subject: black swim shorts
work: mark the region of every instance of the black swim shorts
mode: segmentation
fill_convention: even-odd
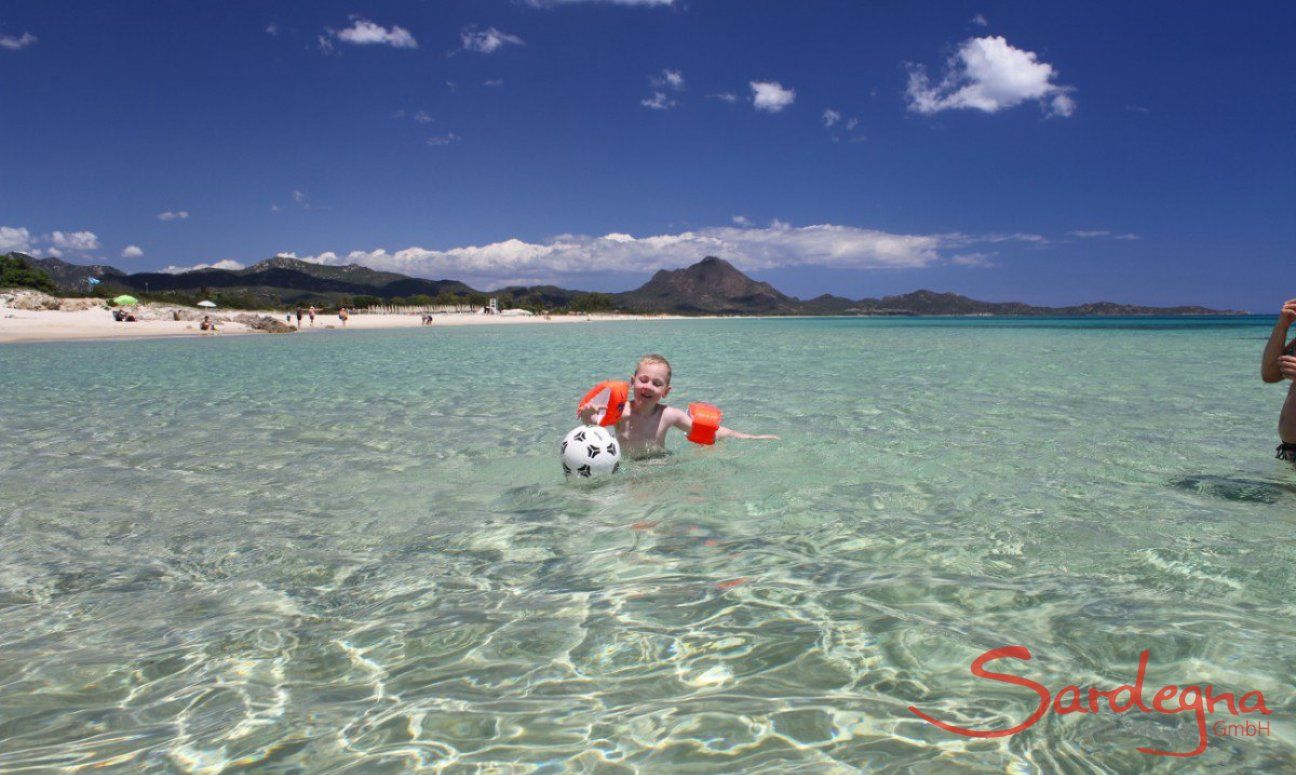
[[[1296,466],[1296,443],[1288,442],[1282,442],[1276,449],[1276,458],[1291,462]]]

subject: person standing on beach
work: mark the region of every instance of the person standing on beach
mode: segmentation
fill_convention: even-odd
[[[317,310],[313,305],[309,307],[308,313],[310,326],[314,326]]]
[[[297,323],[297,329],[300,330],[304,314],[304,310],[299,306],[295,311]]]
[[[1290,326],[1296,319],[1296,299],[1291,299],[1284,304],[1262,356],[1261,373],[1262,379],[1267,383],[1296,380],[1296,339],[1288,343],[1287,336]],[[1280,415],[1278,427],[1280,443],[1277,449],[1277,458],[1289,461],[1296,467],[1296,381],[1288,386],[1288,393]]]
[[[349,316],[347,309],[343,307],[339,309],[338,316],[340,320],[343,327],[345,327],[347,323]]]

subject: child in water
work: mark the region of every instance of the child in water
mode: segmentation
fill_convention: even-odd
[[[624,453],[630,458],[640,458],[663,452],[668,431],[675,428],[688,433],[692,428],[692,420],[686,411],[660,403],[671,391],[671,366],[662,355],[648,354],[640,358],[630,385],[630,408],[616,424],[616,432]],[[722,426],[716,430],[716,438],[772,439],[777,441],[778,436],[745,434]],[[579,418],[588,425],[603,409],[590,403],[580,408]]]
[[[1262,356],[1261,373],[1262,379],[1269,384],[1285,380],[1296,380],[1296,338],[1290,344],[1286,341],[1289,327],[1296,319],[1296,299],[1290,299],[1284,305]],[[1278,429],[1280,444],[1277,450],[1277,458],[1292,462],[1296,466],[1296,381],[1288,386],[1288,393],[1280,415]]]

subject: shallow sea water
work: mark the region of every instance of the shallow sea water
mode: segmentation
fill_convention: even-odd
[[[0,356],[0,771],[295,772],[1038,772],[1251,771],[1296,769],[1292,677],[1296,672],[1296,472],[1271,458],[1282,391],[1256,376],[1269,320],[721,320],[408,330],[389,332],[8,346]],[[598,379],[627,377],[639,353],[663,352],[674,364],[673,404],[705,399],[722,407],[731,428],[782,435],[782,442],[733,441],[699,449],[675,437],[671,457],[626,465],[602,483],[565,483],[555,447],[574,422],[575,400]],[[1195,760],[1147,756],[1138,747],[1192,750],[1198,738],[1191,714],[1052,714],[1019,735],[985,740],[955,736],[915,717],[909,705],[961,726],[1002,730],[1026,719],[1038,702],[1032,690],[970,676],[969,663],[989,648],[1026,645],[1034,659],[991,664],[1056,690],[1069,683],[1108,689],[1133,681],[1141,650],[1152,650],[1146,697],[1165,684],[1213,684],[1220,690],[1264,692],[1269,735],[1209,737],[1209,748]]]

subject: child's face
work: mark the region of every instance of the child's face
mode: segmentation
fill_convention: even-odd
[[[661,400],[667,396],[671,388],[669,382],[670,375],[668,369],[664,364],[656,363],[645,363],[638,366],[632,382],[632,390],[635,399],[648,403],[653,403]]]

